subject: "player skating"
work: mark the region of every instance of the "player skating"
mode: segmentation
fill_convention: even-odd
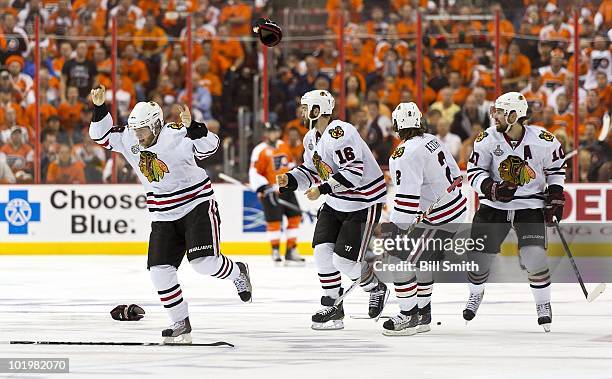
[[[484,238],[485,245],[483,253],[471,252],[468,257],[478,262],[479,270],[468,273],[470,296],[462,317],[467,321],[473,319],[482,301],[492,259],[499,252],[502,243],[511,228],[515,228],[518,238],[519,254],[528,274],[529,283],[535,300],[539,324],[548,332],[552,321],[550,278],[546,253],[546,226],[551,225],[555,216],[559,221],[563,213],[564,199],[563,188],[565,176],[564,152],[558,140],[545,130],[526,124],[528,105],[523,95],[516,92],[509,92],[496,99],[492,116],[495,120],[495,124],[479,135],[475,140],[473,152],[468,164],[468,179],[471,185],[479,194],[480,207],[474,216],[471,235],[473,239]]]
[[[278,188],[275,181],[276,175],[284,174],[294,166],[289,149],[285,143],[280,139],[281,131],[277,125],[269,123],[264,124],[265,141],[257,145],[253,150],[251,156],[251,163],[249,171],[249,181],[252,189],[256,191],[262,204],[267,225],[267,232],[270,240],[272,251],[272,259],[276,262],[281,262],[280,246],[281,231],[283,216],[287,217],[285,262],[304,263],[304,259],[299,254],[297,250],[297,234],[301,219],[301,214],[299,210],[299,204],[293,192],[285,192],[279,195]],[[291,208],[279,203],[279,198],[295,206]]]
[[[384,235],[391,237],[408,229],[418,216],[430,208],[433,203],[433,208],[423,220],[408,236],[412,241],[443,240],[453,237],[457,225],[449,224],[461,222],[465,217],[467,200],[458,186],[446,195],[447,190],[460,175],[459,167],[446,147],[437,140],[435,136],[424,132],[426,128],[421,123],[422,115],[416,103],[400,103],[392,113],[394,131],[398,134],[402,142],[395,150],[389,160],[390,172],[396,191],[390,216],[390,223],[380,225]],[[407,259],[411,263],[416,265],[417,270],[394,271],[393,276],[396,296],[400,307],[400,313],[383,323],[383,335],[409,335],[430,330],[431,314],[431,297],[433,289],[433,275],[431,271],[418,269],[420,262],[425,262],[439,260],[445,252],[436,250],[436,243],[428,246],[423,245],[409,252],[394,251],[389,258],[391,264]],[[446,194],[438,203],[434,204],[441,194]]]
[[[188,308],[178,281],[177,270],[185,254],[194,269],[199,273],[222,279],[232,280],[242,301],[250,301],[252,291],[247,265],[241,262],[236,263],[220,253],[220,219],[210,180],[205,170],[197,165],[194,157],[205,159],[217,151],[220,139],[213,133],[208,131],[205,125],[192,120],[187,107],[182,107],[180,113],[181,123],[164,124],[161,106],[154,102],[138,102],[130,114],[127,128],[114,125],[105,103],[105,87],[91,90],[92,100],[95,106],[89,133],[92,139],[103,147],[122,154],[134,169],[147,192],[147,205],[153,220],[149,243],[147,264],[153,284],[174,325],[162,331],[164,342],[191,343]]]
[[[343,329],[344,312],[342,302],[334,304],[343,292],[341,285],[341,272],[354,281],[360,280],[360,286],[370,294],[369,315],[376,318],[382,311],[388,292],[384,283],[378,281],[373,272],[363,261],[371,234],[380,217],[382,206],[386,199],[386,187],[383,174],[368,147],[353,125],[339,120],[330,121],[335,101],[328,91],[315,90],[306,93],[301,99],[302,113],[305,124],[311,128],[304,138],[304,163],[287,173],[276,177],[281,191],[307,190],[306,195],[311,200],[315,200],[321,195],[327,195],[325,204],[320,208],[313,238],[314,256],[320,281],[325,294],[321,299],[322,308],[312,316],[313,329]]]

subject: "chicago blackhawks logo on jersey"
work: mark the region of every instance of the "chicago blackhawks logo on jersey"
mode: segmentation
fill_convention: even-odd
[[[554,137],[552,134],[546,131],[542,131],[538,137],[544,140],[549,142],[553,141]]]
[[[164,177],[165,173],[169,173],[168,166],[161,160],[157,158],[157,154],[147,151],[141,151],[140,156],[139,167],[144,176],[147,178],[149,182],[158,182]]]
[[[322,160],[320,155],[316,152],[315,152],[312,159],[319,176],[323,181],[327,181],[328,180],[330,175],[333,171],[331,167]]]
[[[402,147],[397,148],[393,153],[391,157],[392,159],[396,159],[400,157],[404,154],[405,149],[406,148],[402,146]]]
[[[483,131],[476,137],[475,141],[477,142],[481,142],[484,138],[488,136],[488,133],[484,131]]]
[[[185,126],[181,123],[173,122],[167,124],[167,127],[178,130],[184,127]]]
[[[340,137],[344,136],[344,132],[342,128],[339,126],[337,126],[333,129],[329,130],[329,134],[330,134],[332,138],[337,139],[342,138]]]
[[[515,155],[511,155],[501,162],[498,170],[502,180],[521,186],[527,184],[536,177],[535,171],[528,165],[526,161]]]

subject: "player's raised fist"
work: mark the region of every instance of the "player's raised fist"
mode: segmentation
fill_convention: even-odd
[[[98,106],[102,105],[105,101],[105,88],[102,84],[97,88],[95,88],[91,90],[91,95],[92,101],[94,105]]]
[[[278,174],[280,175],[276,175],[276,181],[279,187],[286,187],[288,184],[288,176],[285,174]]]
[[[189,128],[191,124],[191,116],[189,108],[185,105],[181,106],[182,105],[177,105],[179,113],[179,117],[181,121],[186,128]]]
[[[305,193],[308,199],[312,201],[317,200],[320,196],[320,191],[317,185],[308,189]]]

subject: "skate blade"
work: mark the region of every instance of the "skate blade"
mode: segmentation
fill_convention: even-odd
[[[192,344],[192,338],[189,332],[185,334],[183,334],[176,337],[164,337],[162,343],[165,344]]]
[[[551,324],[550,323],[548,324],[541,324],[541,325],[546,333],[550,332],[551,328]]]
[[[408,336],[415,335],[417,332],[417,328],[404,328],[406,329],[398,330],[391,330],[383,329],[383,330],[382,334],[386,336]]]
[[[429,332],[431,329],[430,325],[426,324],[428,325],[419,325],[417,328],[417,332],[420,333]]]
[[[383,302],[383,305],[380,313],[374,318],[376,323],[377,322],[378,322],[383,312],[389,297],[390,292],[391,291],[387,288]]]
[[[319,323],[313,322],[311,328],[314,330],[337,330],[344,329],[343,321],[341,320],[332,320],[325,323]]]

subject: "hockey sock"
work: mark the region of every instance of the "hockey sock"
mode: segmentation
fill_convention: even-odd
[[[360,283],[365,281],[359,279],[363,278],[362,277],[362,264],[352,260],[342,257],[335,253],[333,255],[333,264],[340,272],[345,274],[353,281],[360,280]],[[378,281],[373,274],[371,278],[369,273],[365,275],[369,276],[363,279],[371,280],[371,282],[367,283],[365,287],[361,287],[367,291],[371,289],[378,284]]]
[[[433,280],[433,273],[429,271],[417,271],[416,275],[417,279],[417,291],[418,307],[422,309],[426,307],[431,302],[431,298],[433,290],[434,281]]]
[[[236,263],[222,254],[218,256],[210,256],[193,259],[190,263],[196,272],[205,275],[209,275],[216,278],[234,280],[240,275],[240,270]]]
[[[298,230],[301,220],[301,216],[296,216],[294,217],[288,217],[288,223],[286,232],[287,240],[287,250],[291,249],[296,247],[297,243],[297,238]]]
[[[188,306],[182,295],[182,290],[178,281],[176,268],[169,265],[159,265],[150,267],[150,276],[154,286],[156,289],[162,304],[167,311],[172,322],[178,322],[188,317]]]
[[[489,271],[480,274],[475,272],[470,271],[468,272],[469,288],[471,293],[478,294],[482,293],[484,290],[484,285],[487,280],[489,275]]]
[[[551,290],[550,286],[551,282],[545,248],[538,246],[526,246],[520,248],[519,252],[521,255],[523,263],[528,273],[528,278],[530,285],[536,304],[541,304],[550,302],[551,296]]]
[[[405,314],[409,314],[403,312],[409,312],[413,311],[416,306],[417,308],[417,287],[416,278],[414,277],[408,281],[400,282],[394,282],[395,292],[399,304],[400,310]]]
[[[379,283],[378,279],[375,275],[371,266],[367,264],[363,263],[362,265],[363,269],[362,269],[360,286],[364,291],[368,292],[375,288]]]
[[[332,261],[334,244],[330,243],[326,243],[322,244],[319,244],[314,247],[314,257],[317,268],[320,283],[325,294],[325,295],[335,299],[339,297],[341,286],[341,273],[334,266]]]
[[[267,222],[267,234],[273,249],[278,249],[280,244],[281,230],[281,222],[275,221],[271,222]]]

